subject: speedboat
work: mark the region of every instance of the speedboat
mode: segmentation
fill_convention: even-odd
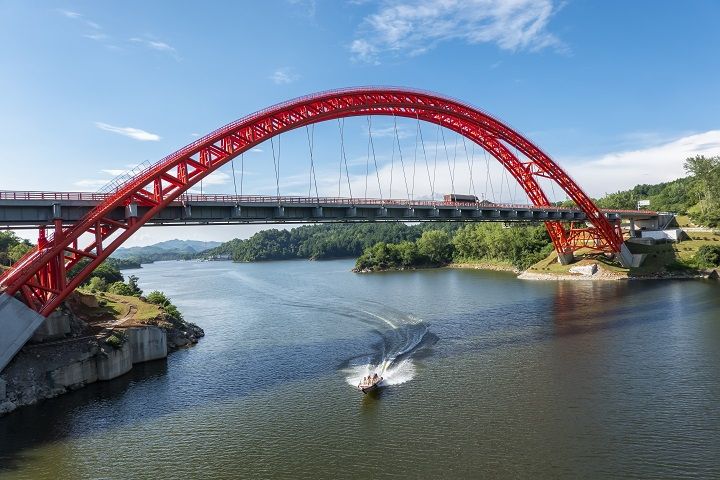
[[[358,386],[358,390],[359,390],[366,394],[379,388],[382,386],[383,377],[378,377],[378,378],[369,383],[363,383],[361,382]]]

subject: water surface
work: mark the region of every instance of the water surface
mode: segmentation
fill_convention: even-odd
[[[350,274],[351,261],[243,263],[160,262],[135,271],[144,290],[163,289],[187,317],[204,328],[207,335],[196,347],[170,355],[169,359],[136,366],[132,373],[19,411],[0,420],[0,478],[412,478],[530,477],[535,478],[707,478],[720,476],[720,380],[720,296],[717,282],[692,281],[580,282],[527,282],[501,272],[438,270],[362,275]],[[362,396],[352,385],[367,372],[380,371],[391,384],[377,395]]]

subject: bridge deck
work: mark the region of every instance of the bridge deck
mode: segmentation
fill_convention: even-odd
[[[148,225],[236,224],[251,223],[310,223],[333,222],[406,221],[544,221],[548,220],[569,221],[586,221],[586,214],[579,209],[553,206],[540,207],[516,204],[495,204],[488,202],[452,202],[424,200],[327,197],[252,196],[186,194],[180,197],[149,221]],[[55,219],[61,219],[64,224],[73,224],[106,198],[107,194],[86,192],[34,192],[0,191],[0,229],[36,228],[40,226],[52,224]],[[604,210],[604,214],[611,221],[625,218],[638,220],[657,217],[657,212],[628,210]],[[118,207],[109,217],[122,221],[130,213],[126,207]],[[143,215],[149,207],[137,206],[137,215]]]

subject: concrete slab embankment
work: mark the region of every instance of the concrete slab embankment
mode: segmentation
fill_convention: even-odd
[[[128,341],[132,351],[132,363],[139,363],[168,357],[167,333],[159,327],[149,326],[148,327],[129,328],[126,332],[129,338]]]
[[[105,349],[103,353],[99,354],[96,361],[97,377],[98,380],[110,380],[118,377],[130,371],[133,365],[133,353],[132,348],[129,343],[125,343],[121,348],[115,349]]]
[[[29,308],[24,304],[10,295],[4,293],[0,295],[0,373],[32,336],[38,327],[42,324],[45,319],[41,315]]]

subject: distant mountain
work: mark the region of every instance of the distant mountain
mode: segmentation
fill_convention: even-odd
[[[221,245],[222,242],[186,240],[179,240],[175,239],[147,246],[139,247],[119,248],[112,254],[111,258],[124,259],[132,259],[140,263],[152,263],[153,261],[164,260],[188,259],[193,258],[198,254]]]

